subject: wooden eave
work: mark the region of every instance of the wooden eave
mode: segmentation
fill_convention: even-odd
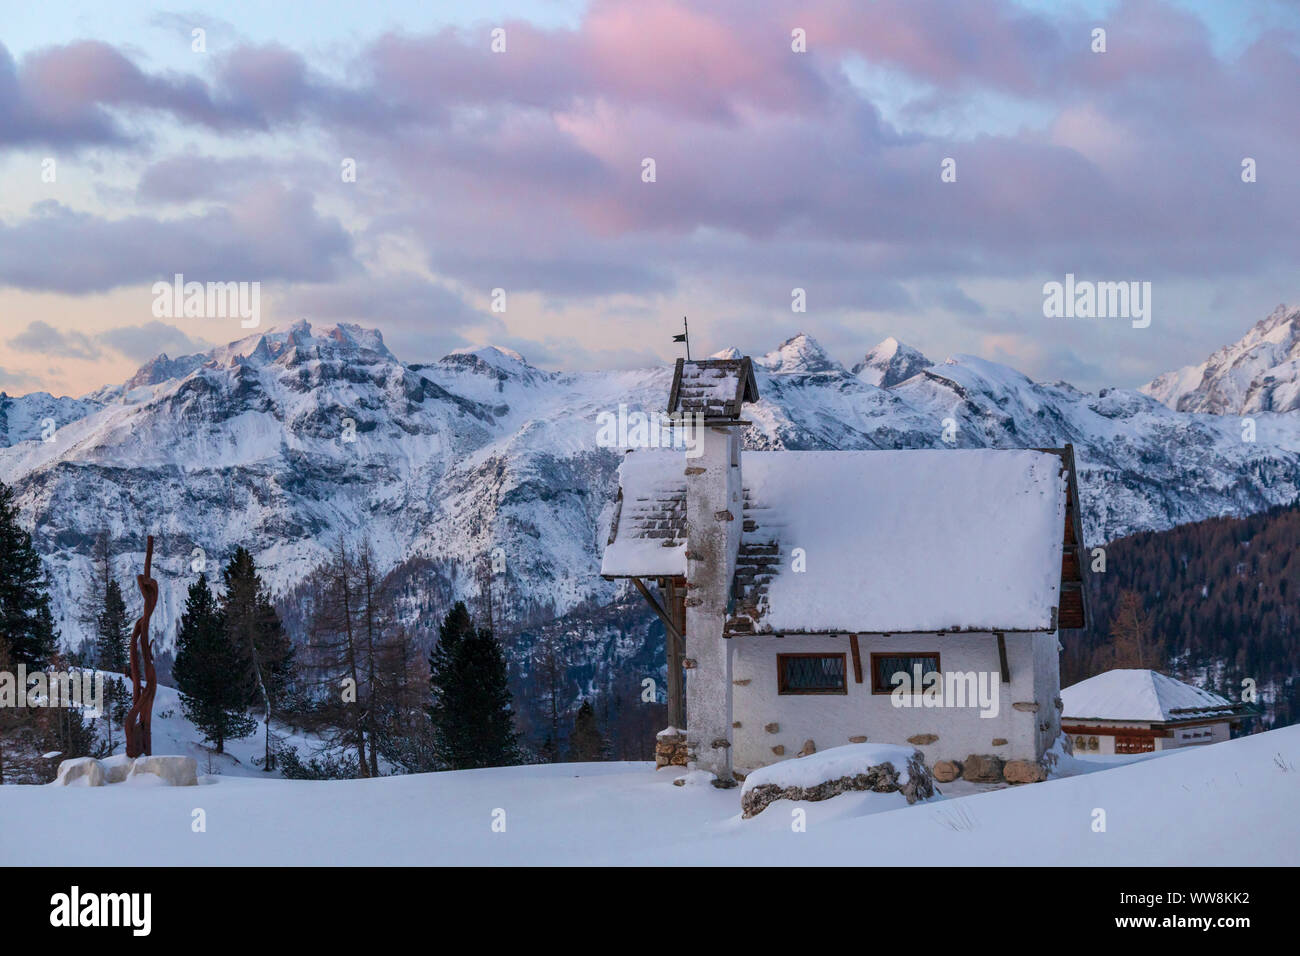
[[[1077,469],[1073,445],[1068,442],[1063,448],[1041,448],[1036,450],[1057,455],[1061,458],[1062,468],[1067,480],[1067,493],[1065,523],[1063,531],[1063,552],[1057,614],[1057,630],[1080,630],[1086,628],[1091,616],[1090,601],[1084,575],[1087,564],[1081,518],[1081,511],[1077,480]]]

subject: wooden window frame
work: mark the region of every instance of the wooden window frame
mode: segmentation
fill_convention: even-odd
[[[1115,736],[1115,754],[1120,755],[1128,755],[1155,752],[1155,738],[1150,736],[1118,733]]]
[[[923,651],[919,652],[911,651],[883,651],[870,653],[871,694],[876,695],[892,695],[897,688],[890,686],[880,690],[877,685],[877,674],[876,659],[880,657],[907,657],[934,658],[934,667],[929,669],[942,674],[939,651]],[[917,689],[912,696],[918,696],[923,690]]]
[[[848,675],[847,658],[845,652],[798,652],[794,653],[777,653],[778,695],[785,696],[828,695],[847,695]],[[839,658],[842,665],[842,683],[839,689],[786,689],[784,660],[795,658]]]

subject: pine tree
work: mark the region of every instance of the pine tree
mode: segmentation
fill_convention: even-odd
[[[457,602],[439,629],[439,641],[430,658],[431,705],[429,711],[434,736],[433,747],[438,758],[452,770],[511,765],[519,761],[519,748],[513,724],[513,714],[504,653],[489,628],[476,629],[463,602]]]
[[[446,765],[452,766],[452,760],[459,755],[453,743],[462,736],[462,725],[455,708],[459,703],[458,692],[461,682],[458,670],[461,644],[473,634],[473,624],[465,604],[459,600],[447,614],[439,628],[438,641],[431,653],[429,661],[431,701],[428,711],[433,730],[433,750],[436,757]]]
[[[31,708],[12,706],[10,701],[0,701],[0,753],[0,786],[6,782],[6,774],[13,775],[17,768],[12,765],[27,742],[24,738],[29,736],[32,716]],[[0,673],[15,673],[15,665],[5,636],[0,632]]]
[[[109,579],[103,601],[103,608],[98,616],[96,639],[96,662],[99,669],[118,674],[128,673],[129,663],[128,652],[131,627],[121,589],[116,580]]]
[[[225,740],[247,737],[255,731],[257,723],[244,712],[248,701],[247,686],[238,679],[244,664],[243,649],[230,641],[222,614],[212,595],[205,575],[200,574],[198,580],[190,586],[176,639],[176,653],[172,674],[179,691],[183,714],[215,745],[216,753],[223,753]]]
[[[246,705],[261,704],[265,725],[264,771],[273,769],[274,759],[270,741],[270,725],[274,703],[291,680],[293,669],[293,649],[270,599],[269,593],[259,576],[252,556],[244,547],[238,547],[223,572],[224,591],[220,606],[228,641],[240,652],[242,663],[236,680],[244,690]]]
[[[131,627],[121,589],[116,580],[108,577],[102,597],[102,605],[95,617],[95,664],[98,669],[109,672],[105,682],[105,710],[104,717],[109,752],[113,749],[114,727],[123,721],[131,697],[122,676],[129,672],[129,647]],[[107,573],[107,559],[103,565]]]
[[[57,640],[41,561],[31,542],[31,535],[18,524],[18,509],[11,489],[0,481],[0,633],[4,634],[9,644],[9,651],[14,665],[25,664],[29,669],[41,667],[46,664],[55,650]]]
[[[605,759],[607,749],[605,740],[600,731],[594,709],[589,701],[584,700],[577,711],[569,744],[569,760],[573,762],[591,762]]]

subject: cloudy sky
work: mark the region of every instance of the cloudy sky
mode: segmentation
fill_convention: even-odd
[[[846,364],[890,334],[939,359],[961,351],[1008,363],[1039,379],[1132,387],[1236,339],[1280,302],[1300,301],[1300,6],[1290,2],[939,0],[485,0],[481,2],[231,2],[173,8],[129,0],[106,3],[0,3],[0,389],[75,394],[124,378],[154,353],[180,354],[247,335],[235,318],[155,319],[152,284],[180,272],[189,280],[261,282],[263,328],[301,318],[377,326],[398,355],[415,362],[486,341],[513,347],[544,368],[597,368],[657,364],[676,354],[669,338],[687,313],[698,352],[733,345],[758,354],[805,330]],[[1153,322],[1043,317],[1043,284],[1065,277],[1152,282]],[[805,289],[807,312],[791,312],[792,289]],[[1242,182],[1243,159],[1255,160],[1257,182]],[[956,182],[941,181],[944,159],[955,159]],[[506,290],[505,312],[492,311],[495,288]],[[1095,28],[1105,29],[1105,53],[1093,52]],[[806,35],[806,53],[792,50],[793,30]],[[496,28],[504,30],[505,52],[491,49]]]

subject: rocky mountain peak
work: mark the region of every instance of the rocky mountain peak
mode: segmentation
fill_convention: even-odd
[[[917,349],[907,346],[892,336],[885,339],[869,351],[861,362],[853,366],[853,374],[866,383],[884,388],[889,388],[935,364]]]
[[[771,372],[779,374],[804,373],[811,373],[842,370],[841,366],[829,357],[821,345],[811,335],[801,332],[783,342],[777,349],[768,353],[757,361]]]
[[[1205,362],[1162,374],[1139,390],[1177,411],[1242,415],[1257,412],[1283,412],[1300,408],[1300,308],[1281,305],[1257,323],[1239,340],[1214,352]]]

